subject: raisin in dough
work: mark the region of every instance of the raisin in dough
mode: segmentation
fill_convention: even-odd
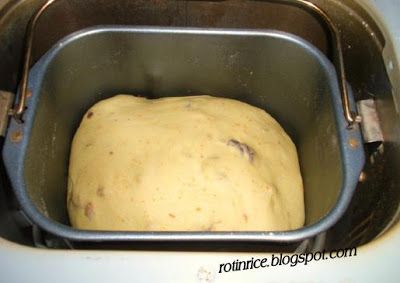
[[[176,97],[151,100],[127,95],[118,95],[95,104],[85,115],[73,140],[70,160],[67,204],[72,225],[77,228],[96,230],[169,231],[224,231],[255,230],[272,231],[296,229],[304,224],[304,211],[303,188],[296,149],[291,140],[278,123],[263,110],[235,100],[206,96]]]

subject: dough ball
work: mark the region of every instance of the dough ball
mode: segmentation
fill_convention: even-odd
[[[118,95],[95,104],[85,115],[73,140],[70,161],[67,205],[72,225],[77,228],[96,230],[163,231],[272,231],[296,229],[304,225],[304,205],[302,180],[295,146],[279,124],[263,110],[235,100],[207,96],[173,97],[157,99],[148,99],[126,95]]]

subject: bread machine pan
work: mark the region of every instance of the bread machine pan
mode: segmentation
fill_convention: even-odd
[[[312,237],[332,226],[343,214],[350,201],[364,163],[364,155],[360,133],[357,126],[350,129],[344,117],[336,73],[333,65],[322,53],[309,43],[291,34],[268,30],[240,30],[140,27],[118,26],[97,26],[71,34],[57,43],[30,70],[28,86],[32,94],[28,100],[23,124],[11,121],[8,129],[3,153],[5,164],[18,200],[26,216],[40,227],[55,235],[77,241],[243,241],[292,242]],[[205,94],[237,99],[266,110],[283,126],[295,143],[298,151],[305,192],[306,223],[303,228],[291,231],[236,232],[232,231],[222,232],[126,232],[76,230],[69,226],[66,204],[66,198],[69,154],[72,138],[85,111],[96,102],[119,93],[125,93],[145,96],[150,98]]]

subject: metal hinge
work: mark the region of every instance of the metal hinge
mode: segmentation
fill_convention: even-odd
[[[359,115],[362,117],[361,127],[363,138],[365,143],[382,143],[384,140],[376,107],[376,103],[374,99],[368,99],[364,100],[357,101],[357,107]]]
[[[10,110],[12,108],[12,104],[14,100],[14,94],[10,92],[0,90],[0,136],[5,136],[6,130],[8,125]]]

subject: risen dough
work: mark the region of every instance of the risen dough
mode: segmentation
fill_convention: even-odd
[[[205,96],[177,97],[152,100],[126,95],[120,95],[99,102],[86,113],[74,138],[70,159],[68,193],[68,207],[71,223],[76,228],[100,230],[184,231],[219,231],[256,230],[271,231],[296,229],[304,224],[303,188],[295,145],[277,122],[263,110],[235,100]]]

